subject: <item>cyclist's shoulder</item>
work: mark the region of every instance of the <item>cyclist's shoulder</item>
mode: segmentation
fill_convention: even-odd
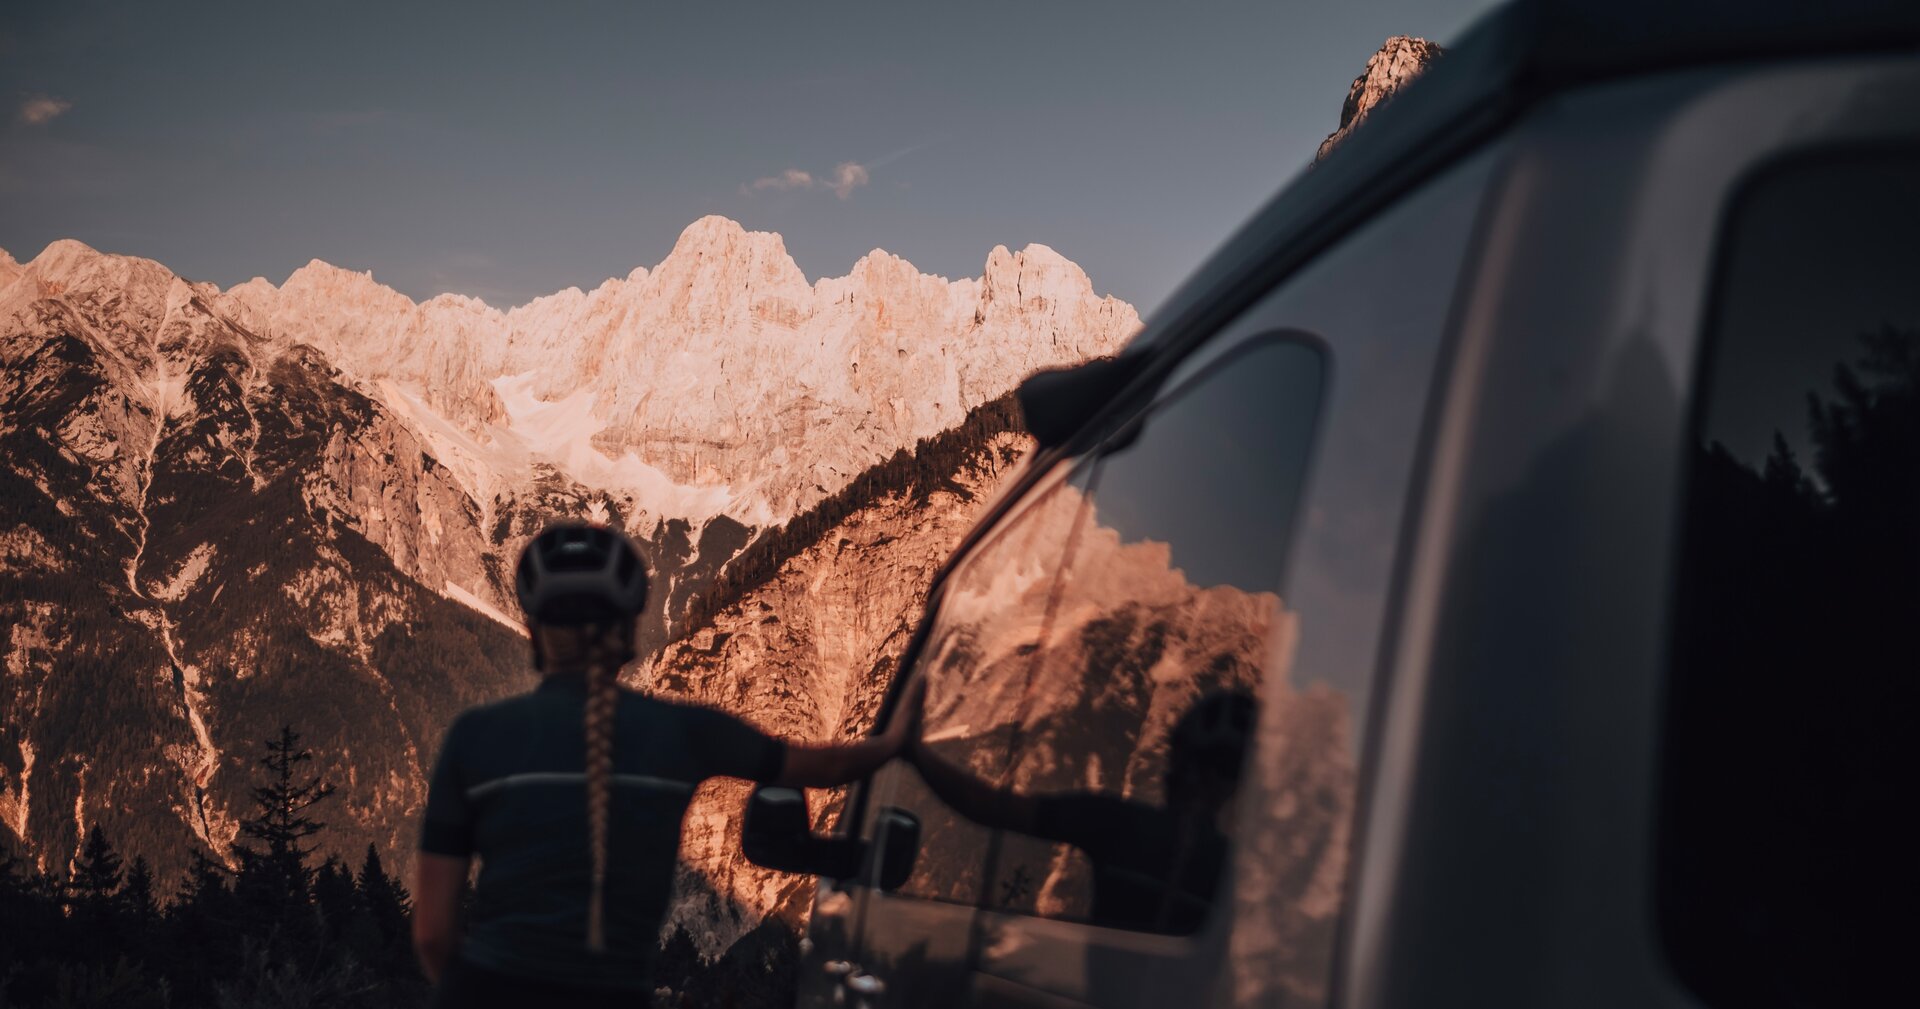
[[[659,695],[649,691],[622,689],[621,706],[623,712],[631,712],[641,717],[675,721],[699,721],[725,715],[714,708],[686,699]]]
[[[549,705],[543,704],[539,692],[525,692],[469,706],[456,715],[449,727],[449,738],[463,738],[485,734],[503,727],[521,724],[539,718]]]
[[[701,733],[729,730],[746,724],[735,716],[717,707],[686,699],[658,695],[641,691],[626,691],[622,700],[622,718],[634,718],[658,725],[670,725]]]

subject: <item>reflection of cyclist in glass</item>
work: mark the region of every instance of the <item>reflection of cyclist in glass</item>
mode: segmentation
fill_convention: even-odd
[[[999,789],[935,755],[925,743],[915,738],[907,753],[930,788],[952,809],[976,823],[1070,845],[1083,851],[1093,867],[1091,920],[1099,924],[1180,934],[1197,930],[1210,906],[1228,850],[1221,820],[1239,781],[1244,755],[1254,726],[1255,702],[1243,691],[1221,691],[1202,697],[1179,721],[1170,734],[1164,809],[1106,793],[1027,795]]]
[[[883,735],[844,745],[784,745],[724,713],[627,692],[617,685],[618,668],[634,658],[636,622],[648,594],[644,563],[624,537],[606,528],[564,523],[547,529],[525,548],[515,584],[529,623],[536,667],[546,675],[534,692],[465,711],[447,731],[429,789],[414,890],[414,934],[425,972],[439,984],[435,1006],[631,1005],[636,993],[651,990],[650,964],[672,889],[683,815],[698,782],[717,775],[799,787],[828,787],[864,777],[901,747],[911,719],[901,718]],[[471,921],[462,940],[455,919],[472,857],[481,859]]]

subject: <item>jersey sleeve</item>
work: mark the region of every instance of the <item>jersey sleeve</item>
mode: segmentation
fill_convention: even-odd
[[[1092,858],[1103,858],[1115,847],[1147,845],[1168,827],[1171,818],[1163,811],[1113,795],[1093,793],[1067,793],[1036,798],[1033,836],[1067,844],[1085,851]]]
[[[710,709],[689,707],[684,709],[690,717],[690,745],[696,759],[698,777],[726,776],[762,783],[775,782],[784,772],[787,744],[758,730],[732,715]]]
[[[421,852],[459,857],[471,855],[473,850],[473,812],[466,790],[467,786],[460,763],[463,718],[455,721],[446,734],[430,780],[419,848]]]

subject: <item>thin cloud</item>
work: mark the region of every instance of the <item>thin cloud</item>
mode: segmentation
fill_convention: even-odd
[[[748,192],[801,190],[813,188],[816,181],[810,173],[799,169],[789,168],[776,175],[759,178],[742,188]]]
[[[834,179],[830,186],[838,198],[844,201],[849,199],[854,189],[867,184],[870,180],[870,174],[867,168],[855,162],[844,162],[836,167]]]
[[[18,121],[31,126],[41,126],[68,112],[72,107],[72,103],[65,100],[42,95],[29,97],[18,109]]]
[[[830,176],[816,176],[812,173],[798,168],[788,168],[777,174],[760,178],[741,187],[743,194],[748,195],[768,191],[799,191],[822,190],[830,191],[843,201],[851,198],[854,190],[869,183],[871,179],[870,167],[856,162],[849,161],[838,164]]]
[[[864,163],[864,167],[871,171],[888,165],[903,158],[943,142],[947,138],[941,137],[935,138],[892,151],[876,159]]]

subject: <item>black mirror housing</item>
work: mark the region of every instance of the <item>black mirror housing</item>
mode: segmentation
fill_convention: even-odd
[[[1039,371],[1018,385],[1015,395],[1028,431],[1043,450],[1065,444],[1144,370],[1146,355],[1136,352],[1087,362],[1077,366]]]
[[[921,823],[913,813],[896,807],[887,807],[881,811],[879,819],[878,883],[882,890],[889,891],[897,889],[910,879],[916,862],[921,840]]]
[[[756,789],[748,801],[742,833],[742,851],[750,861],[765,868],[837,879],[850,877],[856,872],[863,853],[861,843],[856,839],[816,835],[812,831],[810,813],[804,792],[798,789],[767,786]]]

